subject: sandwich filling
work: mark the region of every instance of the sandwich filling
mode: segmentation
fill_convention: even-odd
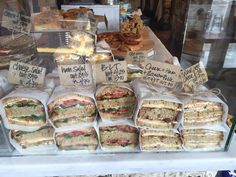
[[[127,125],[118,125],[116,126],[110,126],[102,127],[99,129],[101,142],[102,147],[113,148],[117,148],[121,149],[123,148],[130,147],[135,148],[138,144],[138,130],[135,128],[131,126]]]
[[[141,127],[156,128],[172,128],[176,125],[178,116],[181,110],[181,105],[177,103],[169,102],[161,100],[144,100],[139,111],[138,116],[136,120],[137,125]]]
[[[133,92],[127,88],[120,87],[116,86],[109,86],[105,88],[96,96],[97,104],[99,111],[102,117],[107,118],[115,119],[122,118],[128,118],[132,117],[132,114],[135,106],[136,100],[136,99]]]
[[[224,113],[222,105],[219,103],[211,102],[200,100],[199,100],[194,99],[187,102],[184,107],[184,125],[186,126],[203,125],[213,123],[221,122]]]
[[[40,101],[38,100],[33,99],[29,98],[11,97],[3,100],[3,102],[7,118],[8,118],[9,122],[20,125],[32,125],[39,126],[45,124],[46,120],[45,112],[44,107]]]
[[[179,134],[172,131],[166,131],[148,130],[142,130],[141,133],[140,141],[140,145],[143,151],[144,150],[152,151],[159,150],[167,150],[165,151],[172,150],[176,150],[181,148],[181,141],[180,136]]]
[[[82,123],[87,123],[92,122],[95,120],[96,114],[96,107],[94,102],[92,98],[84,96],[78,95],[69,95],[61,97],[60,97],[48,105],[50,118],[52,120],[56,127],[60,127],[74,125]]]
[[[223,132],[219,131],[210,130],[202,129],[195,129],[191,130],[183,130],[182,132],[184,144],[185,147],[190,148],[206,148],[219,147],[224,138],[224,136]]]
[[[98,143],[97,134],[94,128],[89,128],[91,129],[79,130],[70,131],[66,132],[56,133],[56,142],[58,147],[63,150],[96,150]]]
[[[18,144],[19,143],[22,148],[25,149],[31,147],[33,147],[41,145],[45,145],[52,144],[54,143],[53,134],[54,131],[53,128],[49,127],[44,127],[36,131],[32,132],[28,132],[12,130],[11,132],[11,136],[13,140],[14,138]]]

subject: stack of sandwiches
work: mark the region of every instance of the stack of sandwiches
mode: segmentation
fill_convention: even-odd
[[[89,33],[80,31],[75,31],[77,32],[71,32],[69,36],[69,46],[74,49],[75,49],[75,52],[77,55],[86,56],[88,57],[95,53],[95,36]]]
[[[159,129],[169,129],[173,128],[177,124],[177,120],[178,116],[182,109],[181,108],[181,104],[176,103],[162,100],[144,100],[140,108],[138,113],[138,117],[136,119],[136,125],[140,127],[150,128]]]
[[[172,130],[154,130],[142,129],[140,133],[140,144],[141,150],[148,151],[168,151],[181,149],[182,145],[180,134],[175,132]]]
[[[27,132],[23,131],[13,130],[10,132],[11,139],[15,140],[22,148],[23,149],[24,149],[41,146],[41,145],[45,145],[54,144],[54,140],[53,136],[54,130],[52,127],[46,126],[45,126],[36,131],[32,132]]]
[[[212,124],[220,122],[222,122],[222,118],[224,113],[222,104],[221,103],[205,101],[201,100],[193,99],[194,100],[190,100],[185,104],[184,109],[184,125],[185,127],[194,126],[199,126],[207,124]]]
[[[63,127],[69,126],[78,125],[86,123],[93,123],[96,117],[96,108],[95,103],[93,99],[89,97],[77,94],[67,94],[69,95],[61,96],[59,97],[50,103],[48,105],[49,113],[49,117],[52,122],[53,122],[54,126],[58,128]]]
[[[205,148],[210,149],[219,148],[221,143],[222,142],[224,138],[224,134],[222,131],[218,131],[205,129],[191,129],[187,130],[182,130],[182,132],[184,147],[187,149],[198,149]]]
[[[129,88],[124,87],[115,85],[108,85],[104,87],[103,87],[97,92],[96,97],[97,105],[100,115],[102,119],[107,119],[116,120],[121,119],[132,118],[133,113],[136,103],[136,98],[133,91]]]
[[[122,150],[133,149],[137,147],[138,145],[138,129],[129,125],[117,125],[113,126],[103,126],[99,128],[100,138],[102,148],[117,150]]]
[[[55,134],[56,143],[59,149],[62,150],[86,150],[91,151],[96,150],[98,145],[98,141],[97,134],[94,128],[89,128],[81,130],[76,130],[63,132],[59,132]]]
[[[38,126],[40,127],[46,124],[46,117],[44,107],[42,103],[38,100],[32,98],[22,97],[9,97],[2,100],[2,101],[8,121],[10,124],[28,126]]]

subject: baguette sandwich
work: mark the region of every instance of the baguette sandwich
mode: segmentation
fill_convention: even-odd
[[[25,125],[34,126],[41,126],[45,125],[46,121],[46,117],[44,107],[42,103],[38,100],[30,98],[22,97],[10,97],[3,99],[2,102],[5,110],[6,116],[10,124],[21,125],[27,126]]]
[[[132,90],[128,89],[128,88],[110,85],[102,89],[96,96],[97,106],[101,117],[103,118],[110,119],[114,119],[131,118],[133,113],[134,108],[136,103],[136,99],[134,94]]]
[[[93,99],[89,97],[80,95],[78,94],[70,94],[68,95],[59,97],[48,105],[49,113],[49,117],[53,123],[57,128],[61,127],[68,126],[76,125],[86,123],[91,123],[95,120],[96,116],[96,107]]]
[[[133,149],[137,147],[138,143],[138,129],[134,127],[127,125],[117,125],[115,126],[108,126],[100,127],[99,129],[101,145],[104,148],[115,149],[119,150],[126,149]]]
[[[61,150],[96,150],[96,149],[98,145],[98,141],[97,134],[94,128],[88,128],[90,129],[78,130],[64,132],[56,133],[55,137],[57,145]]]
[[[46,126],[36,131],[32,132],[27,132],[15,130],[12,130],[10,134],[12,139],[13,139],[24,149],[32,147],[36,147],[36,146],[53,144],[54,143],[53,132],[54,134],[54,129],[51,127]]]

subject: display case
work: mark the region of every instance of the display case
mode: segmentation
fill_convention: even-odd
[[[10,42],[15,45],[8,48],[9,41],[0,45],[4,49],[2,53],[7,59],[3,68],[8,69],[11,59],[8,54],[24,45],[20,43],[25,42],[27,47],[22,49],[26,55],[13,59],[16,61],[46,68],[46,75],[43,89],[35,88],[29,91],[21,85],[16,89],[22,89],[18,94],[17,90],[1,100],[0,106],[5,126],[12,131],[3,133],[4,139],[9,139],[15,150],[0,153],[0,176],[63,176],[105,174],[138,173],[165,172],[219,170],[234,170],[236,163],[236,156],[234,132],[236,118],[232,118],[228,125],[228,109],[232,117],[236,116],[234,107],[236,106],[235,98],[234,70],[232,65],[236,62],[233,58],[235,52],[233,43],[235,38],[231,23],[235,17],[234,2],[220,3],[209,2],[200,4],[194,1],[189,2],[186,33],[183,42],[182,56],[178,59],[169,52],[149,27],[143,27],[141,33],[137,33],[142,25],[138,17],[128,19],[129,27],[119,24],[119,6],[87,5],[87,9],[93,9],[96,15],[106,15],[109,28],[96,31],[97,37],[92,38],[94,34],[78,27],[71,29],[61,29],[61,23],[55,24],[55,20],[61,22],[62,14],[78,7],[71,5],[63,5],[63,12],[43,7],[36,8],[41,12],[35,14],[34,1],[24,1],[31,12],[31,19],[35,15],[46,12],[39,20],[42,30],[31,29],[28,34],[21,35],[24,31],[17,32],[3,25],[0,29],[2,39],[11,34]],[[131,83],[116,83],[109,94],[102,94],[102,89],[108,88],[110,83],[106,83],[95,91],[93,87],[70,86],[63,88],[63,84],[57,73],[61,66],[69,67],[71,58],[65,54],[76,54],[83,61],[72,61],[76,68],[82,66],[86,69],[84,63],[88,64],[93,63],[90,70],[92,77],[103,77],[93,73],[97,63],[106,66],[106,62],[90,62],[88,54],[92,45],[93,51],[105,51],[109,49],[113,57],[111,63],[129,61],[132,52],[145,56],[138,58],[139,63],[143,58],[151,63],[159,62],[157,67],[167,65],[167,74],[171,67],[184,69],[202,60],[205,65],[210,80],[199,88],[199,92],[187,93],[182,91],[183,86],[177,91],[166,91],[164,87],[157,86],[137,79]],[[22,107],[27,107],[28,112],[23,114],[33,113],[34,119],[15,127],[7,113],[15,114],[19,111],[23,112]],[[71,123],[67,115],[81,111],[81,107],[85,107],[82,117],[91,120],[88,124],[71,127],[67,129],[63,125]],[[153,127],[147,129],[147,136],[156,136],[149,143],[155,140],[158,145],[153,147],[153,152],[143,146],[142,133],[133,135],[139,130],[144,130],[151,124]],[[42,140],[51,141],[47,145],[53,145],[51,150],[40,149],[38,144],[32,151],[27,151],[29,144],[35,142],[39,135],[34,131],[40,131]],[[143,125],[137,123],[149,117],[154,109],[153,119],[160,119],[157,115],[165,117],[157,122]],[[184,102],[193,98],[198,98],[200,110],[198,115],[194,114],[195,107]],[[192,106],[189,115],[195,115],[198,119],[203,118],[193,126],[187,120],[186,110]],[[6,102],[14,96],[27,98],[27,105],[25,102],[16,105]],[[108,144],[113,143],[121,149],[107,152],[103,145],[107,143],[100,136],[107,138]],[[114,101],[124,91],[128,92],[122,98],[123,102],[118,104]],[[77,46],[75,41],[80,39],[80,35],[89,40],[84,44],[82,39]],[[92,143],[92,152],[79,150],[78,147],[88,148]],[[66,115],[62,121],[57,118],[68,108]],[[108,139],[115,136],[121,139],[113,142]],[[129,118],[116,122],[110,119],[118,118]],[[46,123],[54,128],[44,131]],[[135,108],[129,116],[123,112]],[[135,144],[135,148],[126,150],[126,146]],[[83,114],[95,108],[90,116]],[[55,18],[44,21],[48,14]],[[206,110],[207,105],[213,105],[214,109]],[[94,127],[93,135],[86,129]],[[37,122],[42,113],[46,118]],[[110,76],[111,72],[105,72],[106,80]],[[127,137],[132,137],[132,142],[125,142]],[[201,134],[200,141],[192,141],[197,139],[197,134]],[[191,142],[188,150],[187,146],[186,138]],[[207,123],[213,117],[214,125]],[[219,6],[222,11],[221,15],[214,13],[219,11]],[[208,148],[209,143],[213,143],[213,149]],[[116,92],[116,98],[108,97]],[[156,105],[168,105],[162,109]],[[129,31],[120,32],[120,27]],[[34,122],[36,126],[29,125],[30,121]],[[27,10],[20,12],[27,16]],[[84,144],[72,144],[75,142],[84,142]],[[98,44],[105,38],[106,43]],[[8,5],[8,10],[16,8]],[[78,50],[82,45],[86,50]],[[175,114],[170,119],[167,114]],[[117,112],[123,116],[118,116],[113,113]],[[124,105],[125,99],[130,105]],[[199,46],[189,48],[192,44]],[[229,61],[223,65],[222,60]],[[135,63],[132,69],[137,70]],[[21,116],[22,120],[18,122],[24,121],[25,117]],[[137,56],[132,62],[137,62]],[[205,116],[199,116],[202,111]],[[107,127],[101,132],[101,127]],[[129,66],[125,65],[128,73]],[[36,21],[32,20],[32,27]],[[18,56],[18,49],[14,55]],[[52,26],[60,29],[51,29]],[[50,131],[55,128],[54,134]],[[232,66],[228,71],[227,66]],[[215,137],[218,142],[213,142]],[[114,13],[109,15],[110,10]],[[142,118],[141,114],[147,115]],[[146,108],[143,103],[148,104]],[[100,117],[95,118],[99,113]],[[114,43],[119,45],[114,47]],[[76,102],[75,106],[71,102]],[[221,114],[216,116],[216,112]],[[72,139],[76,135],[77,139]],[[95,151],[94,146],[98,147]],[[34,115],[36,111],[38,115]]]

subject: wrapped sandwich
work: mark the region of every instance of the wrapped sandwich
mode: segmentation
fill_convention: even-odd
[[[77,150],[94,151],[97,149],[98,143],[98,139],[96,131],[94,128],[85,128],[87,129],[76,130],[60,132],[57,132],[55,135],[56,143],[59,149],[62,150]]]
[[[161,130],[152,130],[144,129],[140,131],[140,146],[141,150],[146,151],[176,151],[181,149],[182,148],[181,137],[180,139],[180,134],[172,130],[168,130],[164,131],[165,130],[159,131]]]
[[[210,124],[214,124],[218,123],[223,122],[224,112],[225,112],[223,107],[222,103],[218,102],[213,102],[204,100],[192,99],[191,99],[184,104],[184,123],[183,121],[184,127],[206,126],[204,125]]]
[[[128,87],[115,85],[109,84],[110,85],[103,86],[97,90],[96,97],[97,106],[101,117],[103,119],[116,120],[121,119],[132,118],[132,116],[136,103],[136,98],[133,91]]]
[[[58,97],[53,101],[48,104],[49,113],[49,117],[50,119],[57,128],[64,127],[79,125],[83,124],[84,123],[93,123],[96,118],[96,107],[93,99],[89,97],[74,93],[69,94]]]
[[[138,100],[138,104],[135,115],[135,125],[142,128],[157,129],[174,129],[178,128],[179,125],[182,117],[182,101],[177,98],[174,94],[169,92],[166,88],[153,86],[151,84],[147,84],[146,82],[138,80],[133,80],[132,85],[135,91],[135,95],[137,96]]]
[[[0,113],[2,117],[4,124],[6,128],[12,130],[31,131],[35,131],[39,129],[43,126],[46,125],[47,115],[47,111],[46,102],[48,101],[49,95],[45,90],[34,89],[26,88],[16,88],[18,89],[14,90],[9,94],[0,100]]]
[[[46,116],[43,104],[38,100],[36,99],[24,97],[7,97],[2,100],[2,101],[8,122],[11,124],[27,126],[38,126],[40,127],[46,124]]]
[[[138,115],[135,121],[137,126],[142,127],[152,128],[159,129],[165,129],[165,128],[169,129],[174,128],[177,123],[179,114],[180,114],[182,105],[178,103],[162,100],[143,100],[138,112]]]
[[[101,145],[103,150],[115,150],[113,151],[134,150],[138,145],[138,129],[132,126],[128,125],[113,125],[111,126],[101,126],[99,129],[100,139]]]
[[[43,146],[47,145],[54,144],[54,140],[53,136],[54,130],[52,127],[46,126],[45,126],[36,131],[32,132],[28,132],[15,130],[11,130],[10,134],[10,138],[20,145],[22,149],[34,148],[36,147]],[[14,143],[12,143],[13,145],[14,147]]]
[[[184,148],[188,150],[204,149],[209,150],[215,150],[220,149],[223,143],[222,143],[224,139],[224,132],[222,131],[213,130],[205,129],[190,129],[188,130],[182,130],[183,141],[184,143]]]

